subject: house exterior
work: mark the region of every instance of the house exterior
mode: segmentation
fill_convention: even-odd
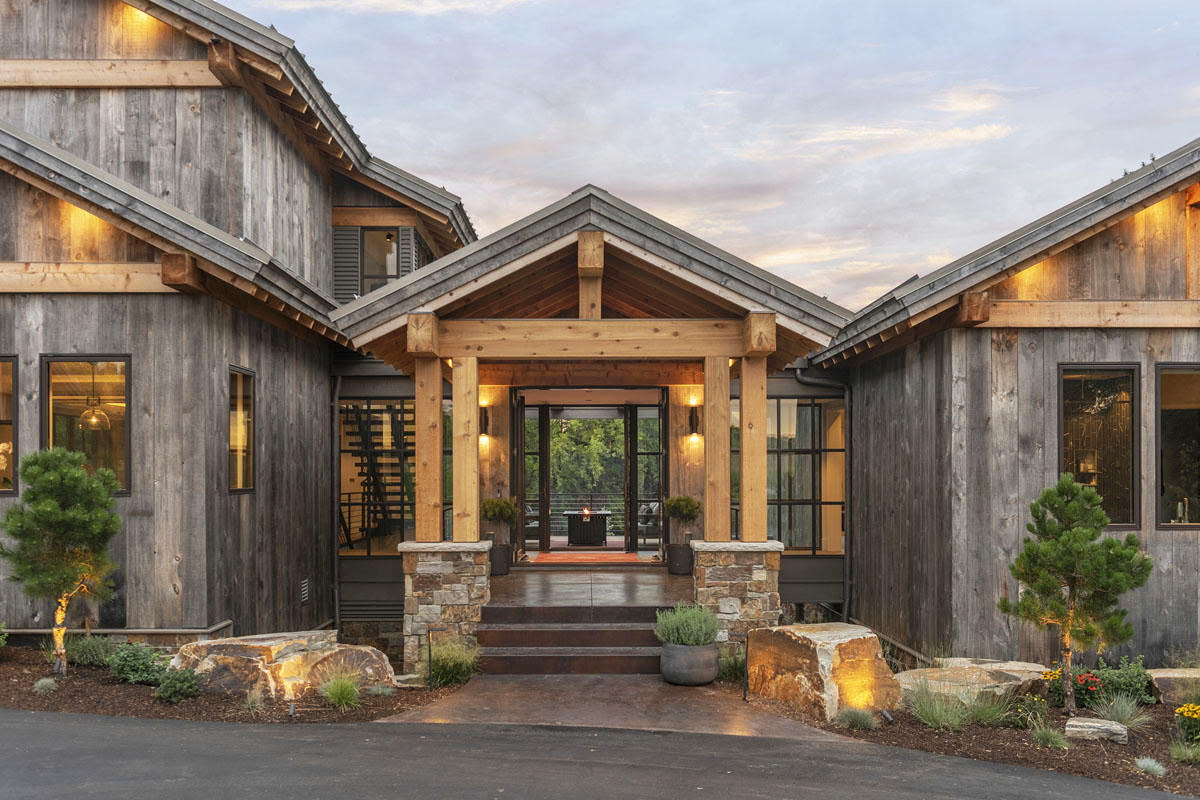
[[[11,446],[0,474],[0,510],[20,495],[15,461],[44,445],[80,449],[121,478],[118,593],[95,613],[100,627],[167,640],[336,625],[346,638],[378,645],[412,667],[431,628],[474,639],[492,576],[526,551],[550,550],[553,506],[547,486],[546,435],[555,408],[605,405],[625,422],[626,491],[616,512],[628,551],[693,550],[694,599],[718,611],[729,636],[779,621],[782,603],[824,603],[909,647],[997,657],[1046,657],[1045,637],[999,617],[995,601],[1018,590],[1005,568],[1019,548],[1027,504],[1064,469],[1099,487],[1116,527],[1138,531],[1156,562],[1154,578],[1128,601],[1138,637],[1128,648],[1151,659],[1197,643],[1200,488],[1190,489],[1199,461],[1200,263],[1190,231],[1200,143],[1194,143],[926,277],[903,285],[855,315],[590,185],[480,240],[457,197],[371,155],[287,37],[206,0],[45,0],[0,10],[0,449]],[[49,626],[49,610],[0,582],[0,621],[30,634]],[[515,496],[521,513],[512,530],[480,518],[481,499]],[[684,494],[702,501],[702,518],[686,526],[663,517],[664,499]]]

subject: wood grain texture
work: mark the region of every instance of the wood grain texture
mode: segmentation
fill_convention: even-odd
[[[740,536],[743,541],[766,541],[768,532],[767,497],[767,372],[765,355],[742,358],[739,380],[740,470]]]
[[[452,442],[453,464],[453,541],[479,542],[480,528],[479,505],[479,437],[478,433],[479,401],[478,359],[471,357],[456,357],[453,366],[452,417],[453,421]]]
[[[705,495],[704,444],[700,436],[693,442],[688,435],[688,418],[691,407],[704,405],[704,383],[671,385],[668,390],[668,443],[670,463],[668,497],[685,496],[698,500],[703,508]],[[692,533],[699,539],[705,529],[703,510],[701,516],[687,527],[673,521],[668,521],[671,543],[680,544],[685,543],[685,533]],[[703,382],[702,370],[697,377]]]
[[[480,499],[510,497],[510,416],[511,408],[508,385],[481,385],[479,393],[481,405],[486,406],[490,415],[488,437],[480,439]],[[481,520],[481,529],[484,534],[492,534],[496,542],[505,543],[510,541],[511,532],[505,523]]]
[[[570,358],[644,358],[654,359],[695,358],[711,355],[727,358],[741,355],[743,341],[741,323],[724,320],[455,320],[440,321],[440,356],[456,358],[467,356],[489,359]]]
[[[0,89],[58,88],[63,89],[100,89],[178,87],[220,87],[222,82],[210,71],[208,61],[155,60],[69,60],[0,59]]]
[[[442,362],[436,358],[417,358],[414,375],[415,415],[416,432],[415,439],[416,460],[415,473],[415,533],[416,541],[442,541],[443,449],[442,412],[443,391]]]
[[[730,374],[728,358],[721,356],[708,356],[704,363],[704,404],[703,414],[705,487],[704,502],[704,540],[709,541],[727,541],[731,539],[730,523],[731,489],[730,454]]]
[[[984,328],[1143,328],[1160,327],[1165,328],[1192,327],[1200,325],[1200,300],[1082,300],[1050,301],[996,300],[989,303],[988,319],[975,323]]]
[[[0,261],[0,292],[57,293],[173,293],[175,289],[163,284],[160,263],[91,262],[30,262]]]

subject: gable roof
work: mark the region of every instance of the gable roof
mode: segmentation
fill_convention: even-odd
[[[828,341],[851,316],[847,310],[724,251],[590,184],[562,199],[462,249],[448,255],[333,312],[332,320],[357,341],[381,326],[400,320],[409,312],[428,309],[449,298],[461,296],[465,287],[475,289],[495,278],[498,269],[523,259],[528,260],[563,245],[564,238],[584,229],[601,230],[638,249],[646,259],[659,259],[684,269],[697,280],[741,298],[744,305],[774,311],[795,329],[818,343]]]
[[[873,345],[872,338],[927,318],[952,306],[961,293],[996,282],[1042,260],[1197,181],[1200,176],[1200,139],[1196,139],[1163,157],[968,254],[923,277],[913,277],[856,313],[827,347],[812,355],[810,363],[819,364],[866,343],[868,350]]]
[[[462,245],[474,241],[477,235],[459,197],[369,153],[348,121],[291,39],[211,0],[125,0],[130,4],[208,45],[216,39],[229,42],[254,58],[254,63],[273,65],[287,82],[299,92],[311,111],[329,133],[349,161],[350,169],[344,171],[353,178],[376,182],[408,198],[417,206],[424,206],[445,217]]]

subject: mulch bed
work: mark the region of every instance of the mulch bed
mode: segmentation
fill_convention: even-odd
[[[247,723],[340,723],[372,721],[427,704],[455,692],[455,687],[432,691],[415,688],[398,688],[392,696],[376,696],[363,692],[361,699],[364,707],[356,710],[339,711],[331,707],[318,695],[296,699],[294,716],[289,716],[289,702],[264,698],[263,707],[257,711],[246,710],[244,694],[205,694],[173,704],[154,699],[152,687],[119,683],[106,668],[72,666],[65,677],[56,678],[58,689],[46,694],[35,694],[32,688],[35,681],[52,675],[52,669],[37,649],[9,646],[0,649],[0,708],[36,711],[57,711],[131,717]]]
[[[1068,751],[1038,748],[1028,730],[999,727],[967,726],[957,732],[934,731],[903,710],[894,713],[894,723],[888,724],[879,716],[879,727],[872,731],[849,730],[802,713],[781,701],[751,696],[750,703],[765,710],[842,735],[875,743],[979,760],[1043,769],[1179,794],[1200,797],[1200,766],[1178,764],[1171,759],[1169,748],[1175,731],[1174,706],[1157,705],[1144,707],[1150,718],[1150,723],[1138,731],[1130,731],[1127,745],[1071,739]],[[1164,777],[1154,777],[1140,772],[1134,766],[1134,759],[1145,756],[1155,758],[1168,769]],[[1060,709],[1049,709],[1049,720],[1061,731],[1067,720]],[[726,690],[741,695],[741,687],[725,684]],[[1079,716],[1090,716],[1086,709]]]

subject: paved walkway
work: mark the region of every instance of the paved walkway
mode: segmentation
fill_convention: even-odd
[[[8,800],[164,797],[179,800],[317,798],[514,798],[587,800],[616,797],[655,800],[681,797],[758,799],[819,797],[823,800],[945,800],[984,797],[993,800],[1070,797],[1092,800],[1134,800],[1167,795],[1053,773],[965,760],[861,743],[600,729],[448,724],[250,725],[133,719],[1,710],[0,721],[0,796]]]
[[[669,607],[682,600],[690,601],[693,595],[692,576],[670,576],[664,568],[649,568],[635,567],[623,569],[618,565],[589,569],[558,569],[514,568],[508,575],[492,577],[490,585],[491,598],[488,605],[507,606],[649,605]]]
[[[406,723],[522,724],[723,734],[737,736],[765,736],[813,741],[850,740],[764,711],[742,702],[740,696],[712,687],[678,687],[667,683],[658,675],[483,675],[473,678],[464,689],[434,703],[382,721]]]

